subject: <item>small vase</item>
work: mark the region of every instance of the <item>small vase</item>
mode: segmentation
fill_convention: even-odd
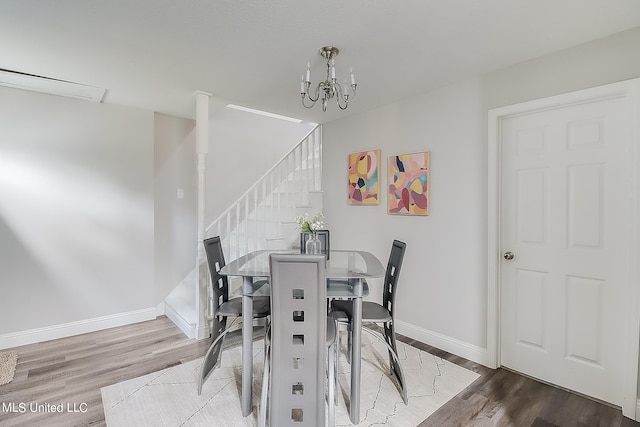
[[[309,238],[306,243],[305,248],[305,253],[308,254],[320,254],[322,253],[321,248],[321,242],[318,238],[316,233],[311,233]]]

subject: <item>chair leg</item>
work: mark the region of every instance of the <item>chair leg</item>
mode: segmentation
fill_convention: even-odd
[[[339,388],[338,379],[338,373],[339,351],[339,340],[337,339],[338,335],[336,337],[336,342],[333,349],[334,353],[334,376],[333,380],[334,384],[334,404],[337,405],[338,403],[338,392]]]
[[[336,352],[336,346],[335,342],[328,348],[328,396],[327,400],[328,406],[328,427],[335,427],[335,418],[336,394],[335,384],[336,374],[336,358],[335,360]]]
[[[380,341],[386,345],[393,360],[392,367],[392,374],[395,374],[400,387],[403,400],[404,404],[408,406],[408,398],[405,379],[403,373],[397,353],[396,349],[391,346],[387,341],[385,336],[381,338],[384,338]],[[380,338],[380,334],[373,331],[366,327],[363,327],[362,330],[367,332],[377,338]],[[395,348],[395,340],[394,342],[394,346]]]
[[[340,326],[342,325],[346,325],[345,323],[337,322],[336,340],[336,344],[337,348],[336,353],[338,356],[338,360],[339,358],[339,354],[341,346],[341,330]]]
[[[204,358],[199,373],[198,380],[198,395],[201,395],[202,386],[213,370],[219,365],[222,351],[222,341],[230,329],[226,329],[212,342]],[[216,357],[215,361],[210,360],[211,357]]]
[[[352,335],[353,329],[352,324],[350,321],[347,325],[347,360],[349,364],[351,364],[352,358]]]
[[[269,337],[270,331],[268,325],[265,334],[265,353],[264,364],[263,381],[262,385],[260,405],[258,409],[258,414],[259,418],[258,423],[258,427],[266,427],[268,395],[269,389],[270,367],[270,361],[271,357],[270,353],[271,347]]]
[[[393,324],[392,322],[388,322],[383,325],[384,334],[384,338],[388,345],[389,348],[390,346],[397,355],[397,349],[395,341],[395,334]],[[389,355],[389,365],[391,369],[391,374],[394,374],[395,368],[393,358],[390,350]]]
[[[397,377],[403,388],[403,396],[406,405],[406,392],[403,374],[399,361],[396,344],[395,336],[395,332],[393,322],[384,323],[385,340],[393,350],[393,352],[389,351],[389,358],[390,366],[392,369],[392,373]],[[392,357],[395,353],[395,359]]]

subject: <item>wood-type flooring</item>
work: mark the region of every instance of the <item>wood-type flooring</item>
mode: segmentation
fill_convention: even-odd
[[[100,388],[193,360],[204,355],[208,346],[208,340],[190,340],[166,317],[162,316],[154,320],[135,324],[16,348],[19,352],[15,378],[11,383],[0,386],[0,426],[50,427],[55,426],[105,426]],[[419,426],[445,426],[588,427],[640,427],[640,424],[622,416],[620,410],[502,369],[493,370],[399,335],[401,340],[480,374],[480,378],[424,421]]]

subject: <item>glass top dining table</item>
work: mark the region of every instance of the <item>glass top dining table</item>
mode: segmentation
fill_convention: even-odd
[[[350,417],[353,424],[359,424],[360,420],[361,337],[362,311],[362,297],[366,295],[364,281],[368,278],[380,278],[385,276],[385,268],[379,259],[369,252],[357,250],[331,250],[327,255],[326,273],[328,298],[346,298],[354,300],[351,363]],[[242,412],[245,417],[252,413],[253,361],[253,326],[252,321],[253,295],[269,294],[269,286],[262,282],[254,283],[255,278],[269,278],[269,255],[273,253],[297,253],[290,250],[257,250],[230,262],[221,269],[220,274],[231,276],[239,276],[243,278],[242,290],[243,316],[242,349]]]

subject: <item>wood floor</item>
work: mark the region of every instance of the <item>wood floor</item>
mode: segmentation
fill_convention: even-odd
[[[195,359],[204,355],[209,341],[188,340],[176,326],[164,316],[156,320],[17,348],[19,352],[15,378],[11,383],[0,386],[0,426],[50,427],[55,426],[105,426],[100,388]],[[465,390],[420,424],[420,426],[503,426],[532,427],[573,426],[631,427],[640,425],[622,416],[620,410],[538,382],[502,369],[493,370],[434,348],[399,336],[403,341],[478,373],[482,376]],[[52,411],[61,408],[62,413]]]
[[[482,376],[420,424],[419,427],[436,426],[472,426],[476,427],[491,426],[542,427],[639,427],[640,423],[622,416],[621,410],[584,397],[534,380],[504,369],[491,369],[411,339],[402,339],[402,341],[478,373]]]

